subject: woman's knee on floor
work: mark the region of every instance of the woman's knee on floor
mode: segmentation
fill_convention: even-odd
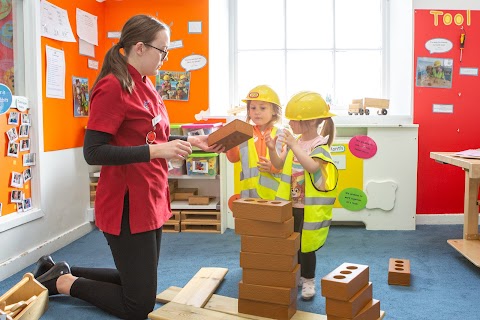
[[[141,320],[146,319],[148,318],[148,314],[153,311],[155,304],[155,296],[151,299],[144,299],[135,301],[128,303],[126,307],[127,319],[130,320]]]

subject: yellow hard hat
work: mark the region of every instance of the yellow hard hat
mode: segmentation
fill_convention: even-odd
[[[309,91],[301,91],[293,96],[289,101],[286,106],[285,113],[285,117],[290,120],[308,120],[322,118],[328,118],[336,115],[331,113],[330,112],[330,107],[321,96],[321,95],[315,92]]]
[[[187,77],[187,76],[182,74],[180,77],[180,80],[186,79]]]
[[[442,66],[441,65],[441,61],[437,60],[434,62],[434,67]]]
[[[163,78],[164,81],[169,81],[170,80],[170,76],[167,74],[168,75],[164,75]]]
[[[246,98],[241,101],[245,103],[249,101],[260,101],[269,102],[275,104],[279,107],[281,107],[279,98],[277,94],[272,88],[267,85],[259,85],[249,91]]]

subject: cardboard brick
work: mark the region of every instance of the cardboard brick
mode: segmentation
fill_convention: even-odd
[[[292,272],[296,267],[298,263],[298,253],[292,256],[267,254],[258,253],[240,252],[240,267],[247,269],[255,269],[270,270]]]
[[[410,268],[410,261],[407,259],[390,258],[389,262],[388,281],[388,285],[397,285],[410,286],[411,273]]]
[[[236,218],[264,221],[277,222],[284,222],[292,217],[292,205],[290,201],[272,200],[266,200],[258,198],[244,198],[233,201],[232,208],[233,216]]]
[[[289,306],[283,305],[269,303],[244,299],[239,298],[238,301],[238,312],[240,313],[281,320],[287,320],[291,319],[296,312],[297,309],[296,300]]]
[[[242,279],[243,283],[248,284],[254,284],[258,285],[278,287],[289,288],[297,288],[300,278],[300,266],[298,263],[292,272],[269,270],[243,268],[242,273]]]
[[[275,238],[269,237],[242,235],[241,238],[241,251],[248,252],[264,253],[286,255],[294,255],[299,251],[300,247],[300,240],[301,236],[300,233],[294,232],[287,238]]]
[[[344,263],[321,279],[321,284],[322,296],[333,299],[345,301],[349,300],[369,282],[369,269],[367,265],[363,265],[350,263]]]
[[[278,287],[247,284],[240,281],[239,284],[239,298],[276,304],[286,305],[290,305],[297,299],[298,288],[286,288]]]
[[[191,196],[193,196],[198,194],[198,188],[177,188],[174,192],[174,200],[189,200],[187,199]]]
[[[281,223],[261,221],[256,221],[252,220],[235,218],[235,233],[242,235],[248,235],[269,237],[280,238],[287,238],[292,235],[294,226],[294,221],[293,217],[286,221]]]
[[[376,320],[380,318],[380,301],[375,299],[372,299],[355,317],[351,318],[337,317],[338,316],[328,315],[327,313],[327,320]]]
[[[373,287],[370,281],[368,285],[367,285],[358,292],[348,301],[344,301],[326,298],[326,314],[346,318],[353,318],[372,300],[373,292]]]
[[[225,151],[227,151],[236,146],[237,146],[253,137],[253,126],[241,120],[236,119],[231,122],[221,127],[215,131],[210,134],[207,139],[208,145],[210,146],[214,144],[222,145],[225,147]]]

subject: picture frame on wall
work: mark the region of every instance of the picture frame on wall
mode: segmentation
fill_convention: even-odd
[[[164,100],[187,101],[189,100],[190,87],[191,79],[191,73],[187,71],[169,71],[159,70],[156,77],[156,89],[162,98]]]
[[[80,77],[72,76],[72,85],[73,105],[74,117],[89,117],[89,91],[88,78],[84,78]]]
[[[452,87],[453,69],[453,59],[434,58],[428,57],[418,57],[417,61],[416,74],[416,86],[419,87],[445,88],[449,89]]]

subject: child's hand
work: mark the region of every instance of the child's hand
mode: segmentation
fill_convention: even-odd
[[[294,135],[287,129],[283,129],[283,133],[280,137],[280,142],[284,143],[285,144],[290,148],[297,143],[297,141]]]
[[[276,148],[275,147],[278,136],[275,136],[272,140],[272,138],[268,133],[265,137],[265,141],[267,148],[272,149]]]
[[[271,173],[272,164],[270,160],[269,159],[265,157],[259,156],[260,161],[258,163],[257,161],[257,166],[260,172],[267,172]]]

